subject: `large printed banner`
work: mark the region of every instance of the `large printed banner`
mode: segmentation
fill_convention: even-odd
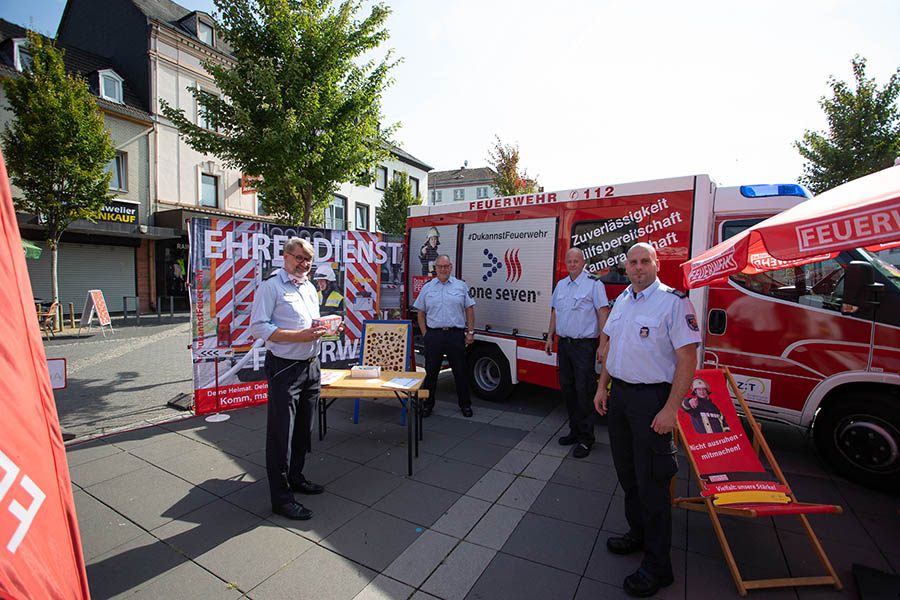
[[[283,265],[282,255],[284,243],[292,237],[301,237],[313,244],[315,255],[310,276],[319,291],[320,315],[340,315],[346,324],[342,334],[322,337],[320,358],[324,368],[344,368],[357,363],[363,320],[383,318],[399,318],[403,285],[404,244],[400,241],[389,241],[383,234],[354,231],[350,232],[226,219],[194,218],[190,226],[190,294],[193,331],[192,346],[195,412],[201,414],[267,402],[267,386],[263,368],[266,352],[261,340],[254,340],[249,330],[254,291],[263,279]]]
[[[0,308],[0,329],[4,332],[3,351],[0,355],[0,412],[3,422],[0,438],[0,599],[84,599],[90,597],[85,570],[69,472],[29,279],[4,164],[0,156]]]

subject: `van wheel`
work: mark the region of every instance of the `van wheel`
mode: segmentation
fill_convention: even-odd
[[[813,424],[813,434],[818,450],[837,471],[847,478],[864,486],[891,491],[900,489],[900,419],[897,401],[885,394],[871,393],[865,395],[844,395],[819,412]]]
[[[511,380],[509,363],[501,351],[495,346],[491,344],[478,344],[469,349],[468,360],[469,381],[472,389],[480,398],[491,401],[503,401],[511,394],[513,387]]]

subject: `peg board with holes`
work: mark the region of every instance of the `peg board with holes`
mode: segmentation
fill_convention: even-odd
[[[378,366],[387,371],[409,371],[411,352],[412,329],[410,320],[365,320],[363,326],[362,345],[360,351],[360,365]]]

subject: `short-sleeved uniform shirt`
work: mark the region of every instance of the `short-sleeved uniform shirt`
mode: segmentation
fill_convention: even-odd
[[[260,284],[255,291],[250,323],[250,333],[256,338],[266,340],[266,348],[279,357],[290,360],[304,360],[318,355],[319,342],[277,342],[268,339],[276,329],[295,330],[307,329],[312,326],[312,320],[320,317],[317,288],[307,279],[299,285],[293,281],[288,273],[283,268]]]
[[[558,282],[553,292],[550,304],[556,311],[555,321],[557,334],[562,337],[575,338],[597,338],[600,333],[596,310],[608,307],[609,303],[603,283],[598,278],[582,271],[574,281],[568,276]]]
[[[610,337],[610,351],[607,359],[606,368],[612,377],[631,383],[641,383],[648,384],[672,382],[677,362],[675,350],[689,344],[699,343],[701,339],[693,305],[683,293],[663,284],[658,280],[635,296],[630,285],[617,299],[602,331]]]
[[[434,278],[423,286],[413,306],[418,310],[424,310],[426,314],[426,324],[428,328],[439,328],[444,327],[465,328],[466,324],[465,315],[466,308],[475,305],[475,301],[469,296],[468,288],[464,281],[451,276],[443,285],[438,278]]]

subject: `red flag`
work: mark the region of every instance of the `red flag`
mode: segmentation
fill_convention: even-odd
[[[0,596],[13,599],[86,599],[90,597],[85,570],[67,463],[30,284],[4,162],[0,153],[0,315],[0,329],[4,334],[0,350],[0,413],[3,417],[0,439]]]

